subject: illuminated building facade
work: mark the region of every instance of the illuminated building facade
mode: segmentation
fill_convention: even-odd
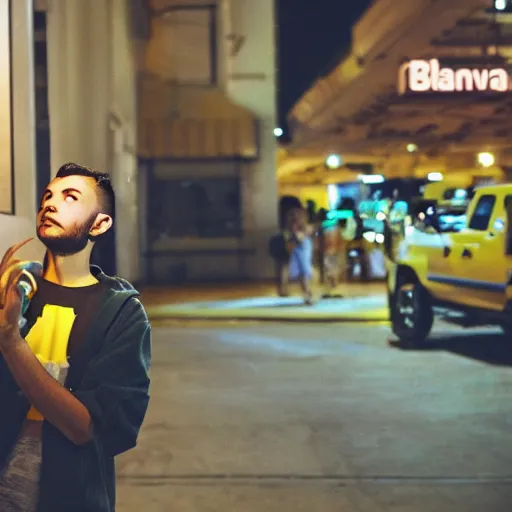
[[[267,240],[277,227],[277,204],[275,122],[275,32],[273,0],[40,0],[0,0],[0,93],[4,97],[0,128],[3,150],[0,159],[0,252],[22,238],[36,235],[34,223],[42,189],[62,164],[72,160],[111,173],[117,195],[117,222],[114,242],[97,258],[107,272],[116,272],[131,281],[170,282],[233,278],[258,278],[271,276],[272,267],[266,252]],[[41,259],[43,247],[36,239],[22,255]]]
[[[276,120],[275,81],[275,33],[273,0],[214,0],[150,0],[152,15],[152,31],[139,63],[140,79],[139,129],[141,220],[144,278],[148,282],[180,282],[269,277],[273,271],[267,252],[268,239],[277,226],[276,142],[273,132]]]
[[[318,79],[288,114],[294,141],[281,158],[279,177],[281,189],[313,183],[327,183],[357,179],[357,164],[371,164],[373,172],[388,177],[427,177],[430,173],[490,175],[506,180],[512,163],[509,145],[510,122],[512,110],[509,70],[512,59],[511,11],[497,12],[490,0],[451,0],[447,2],[420,0],[401,2],[399,10],[393,0],[375,0],[353,27],[351,48],[331,72]],[[324,161],[330,153],[340,154],[346,164],[335,171],[325,170]],[[485,166],[477,156],[488,152],[495,158],[496,166]]]

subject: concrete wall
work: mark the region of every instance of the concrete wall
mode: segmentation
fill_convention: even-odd
[[[51,161],[53,174],[64,162],[73,161],[111,173],[116,193],[118,221],[116,225],[117,245],[117,273],[131,281],[139,278],[139,258],[137,229],[136,158],[136,92],[134,58],[131,37],[128,4],[126,0],[54,0],[49,4],[48,17],[48,53],[49,99],[51,143]]]
[[[136,113],[134,73],[128,20],[125,0],[54,0],[48,4],[48,63],[52,174],[56,172],[59,166],[68,161],[75,161],[112,173],[118,199],[118,217],[124,221],[117,223],[118,273],[124,277],[134,280],[139,277],[139,257],[138,248],[135,141],[136,137]],[[12,19],[13,120],[15,195],[15,215],[0,215],[0,250],[2,254],[11,244],[31,236],[35,237],[36,193],[35,134],[32,1],[28,0],[11,1]],[[20,257],[42,259],[45,247],[36,239],[20,252]]]
[[[223,45],[226,58],[223,67],[226,73],[225,81],[226,93],[232,101],[252,111],[259,120],[259,131],[260,157],[258,161],[246,165],[242,173],[244,180],[244,228],[249,242],[257,251],[248,263],[249,274],[255,278],[270,278],[274,272],[273,263],[267,255],[268,239],[276,230],[278,225],[278,202],[276,169],[277,151],[276,141],[273,131],[276,125],[276,81],[275,12],[274,0],[223,0],[222,5],[223,20],[219,46]],[[226,36],[234,36],[240,45],[237,52],[233,41]]]

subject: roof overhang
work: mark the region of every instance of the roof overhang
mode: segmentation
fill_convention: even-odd
[[[422,154],[432,159],[443,157],[447,161],[485,150],[504,155],[511,134],[512,96],[511,92],[470,94],[458,93],[399,95],[397,88],[400,67],[410,59],[439,59],[444,66],[502,67],[508,70],[512,57],[512,15],[492,16],[485,10],[490,6],[488,0],[451,0],[447,2],[432,2],[428,0],[409,0],[396,9],[395,0],[377,0],[369,9],[353,29],[352,51],[330,74],[318,80],[293,108],[289,117],[293,137],[290,152],[305,150],[322,155],[332,152],[384,159],[406,156],[406,144],[414,143]]]

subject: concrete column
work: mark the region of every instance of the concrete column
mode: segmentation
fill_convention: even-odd
[[[111,0],[112,12],[109,29],[111,36],[111,46],[110,117],[110,127],[113,143],[111,150],[114,158],[112,168],[117,200],[117,262],[119,274],[130,280],[137,280],[140,275],[140,259],[138,221],[138,197],[137,190],[136,119],[137,115],[135,65],[135,46],[132,41],[128,5],[127,0]]]
[[[277,145],[273,132],[276,125],[275,15],[274,10],[274,0],[260,0],[256,3],[252,0],[232,0],[230,4],[231,16],[231,33],[243,38],[237,54],[230,57],[227,80],[227,93],[234,102],[251,110],[259,121],[258,133],[260,146],[260,157],[258,161],[244,166],[242,170],[244,193],[244,227],[247,234],[247,243],[257,249],[257,255],[248,261],[248,272],[252,278],[268,278],[274,275],[274,267],[267,250],[269,237],[276,232],[278,225],[278,196],[276,172]]]
[[[134,53],[131,40],[128,5],[127,0],[51,0],[48,13],[48,46],[49,96],[52,170],[54,174],[63,163],[73,161],[110,173],[117,196],[118,221],[116,228],[118,273],[127,279],[137,279],[139,270],[137,226],[136,159],[135,151],[136,131],[136,95]]]
[[[55,0],[49,5],[48,16],[48,68],[52,171],[55,173],[62,163],[73,161],[104,170],[107,163],[106,149],[107,133],[107,112],[110,99],[109,69],[110,65],[109,36],[109,0],[98,2],[91,0]]]

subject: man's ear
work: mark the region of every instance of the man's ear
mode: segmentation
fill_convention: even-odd
[[[92,237],[97,237],[101,235],[107,231],[112,227],[113,223],[113,219],[109,215],[100,213],[97,216],[88,234]]]

